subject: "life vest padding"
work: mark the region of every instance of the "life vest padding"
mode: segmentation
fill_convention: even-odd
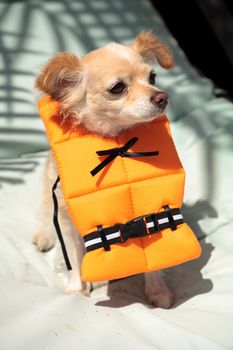
[[[96,231],[97,226],[110,227],[117,223],[124,223],[137,217],[152,213],[157,213],[163,211],[163,206],[168,205],[172,208],[180,208],[182,204],[184,188],[185,174],[179,159],[171,136],[168,119],[164,116],[153,121],[123,132],[117,137],[105,137],[83,132],[82,128],[68,131],[60,124],[58,114],[60,105],[46,96],[41,99],[39,103],[40,114],[44,122],[59,172],[64,197],[72,220],[79,233],[83,237],[92,232]],[[184,222],[174,231],[166,229],[154,234],[138,238],[129,238],[126,242],[113,244],[110,251],[106,251],[102,248],[93,250],[85,254],[82,263],[82,279],[86,281],[99,281],[120,278],[138,273],[146,272],[173,266],[198,257],[202,251],[194,233]],[[127,158],[117,157],[94,177],[89,172],[105,158],[97,156],[96,151],[120,147],[126,144],[134,136],[138,137],[138,141],[131,147],[130,151],[137,152],[159,151],[159,156],[136,158]]]

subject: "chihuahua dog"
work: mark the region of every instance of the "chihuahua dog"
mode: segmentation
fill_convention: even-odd
[[[115,43],[111,43],[103,47],[90,52],[80,59],[73,54],[65,52],[59,53],[49,61],[42,70],[36,81],[36,88],[60,103],[61,108],[60,112],[63,119],[72,117],[73,127],[80,125],[92,133],[108,136],[116,136],[124,130],[134,127],[140,123],[146,123],[164,114],[168,101],[168,95],[155,86],[156,73],[152,67],[156,62],[166,69],[173,67],[173,58],[166,46],[151,32],[142,32],[135,39],[134,43],[129,45],[122,45]],[[75,230],[69,218],[60,187],[58,192],[61,226],[65,228],[64,232],[66,235],[65,239],[71,262],[72,269],[67,292],[78,293],[87,291],[88,285],[82,282],[80,276],[80,267],[84,251],[83,241]],[[52,221],[52,214],[53,208],[50,196],[51,187],[57,176],[57,172],[53,157],[50,153],[46,163],[46,169],[44,179],[44,198],[41,207],[41,226],[32,241],[37,245],[40,251],[46,251],[55,245],[55,232]],[[168,308],[172,305],[174,296],[163,279],[160,271],[145,273],[145,293],[148,299],[149,303],[157,307]]]

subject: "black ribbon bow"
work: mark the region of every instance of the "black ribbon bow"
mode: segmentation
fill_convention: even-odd
[[[106,150],[96,151],[97,155],[100,156],[108,155],[108,157],[106,158],[97,166],[90,172],[92,176],[94,176],[112,161],[118,156],[123,157],[135,157],[154,156],[159,154],[159,152],[158,151],[144,152],[127,152],[129,148],[131,148],[138,140],[137,136],[131,139],[123,146],[118,148],[114,148]]]

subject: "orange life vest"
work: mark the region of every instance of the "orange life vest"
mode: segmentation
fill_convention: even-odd
[[[200,257],[201,248],[193,232],[184,221],[179,209],[182,205],[184,188],[185,174],[177,154],[170,131],[168,119],[164,116],[157,119],[121,133],[116,137],[105,137],[85,132],[80,127],[73,131],[58,121],[59,104],[46,96],[39,101],[39,111],[44,123],[58,169],[64,197],[72,220],[79,233],[84,239],[87,251],[83,258],[81,272],[83,281],[100,281],[120,278],[135,274],[166,268]],[[155,150],[159,151],[158,155],[151,156],[131,157],[121,153],[142,152],[150,152]],[[110,156],[112,157],[111,161],[93,176],[89,172]],[[95,152],[110,149],[101,156]],[[131,148],[124,147],[131,139]]]

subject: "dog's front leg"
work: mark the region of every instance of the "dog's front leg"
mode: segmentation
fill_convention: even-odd
[[[71,294],[78,294],[80,293],[85,295],[89,295],[89,285],[81,280],[81,264],[85,251],[83,240],[78,233],[74,227],[68,215],[67,210],[63,208],[62,212],[60,216],[61,218],[60,222],[62,227],[65,227],[65,231],[64,238],[69,259],[71,264],[72,270],[69,271],[69,279],[68,284],[66,288],[66,293]]]
[[[68,293],[82,293],[87,294],[88,285],[82,282],[80,273],[81,263],[84,253],[84,245],[82,239],[74,227],[69,217],[66,205],[64,200],[60,183],[57,186],[56,194],[59,208],[58,213],[59,222],[63,235],[68,255],[71,263],[72,269],[69,273],[70,277],[66,291]],[[43,188],[42,199],[39,212],[38,213],[38,218],[39,226],[36,233],[33,238],[33,243],[37,246],[40,251],[47,251],[54,246],[56,238],[56,233],[53,221],[53,213],[54,209],[51,191],[54,183],[57,177],[58,172],[51,152],[50,152],[46,161],[43,179]]]
[[[161,271],[155,271],[151,272],[145,273],[145,293],[150,304],[156,307],[167,309],[171,307],[174,301],[174,296],[172,292],[170,290],[166,283],[163,279]]]
[[[66,288],[66,292],[70,294],[77,294],[81,293],[84,294],[88,294],[88,287],[87,283],[81,281],[81,264],[82,260],[85,250],[83,240],[75,228],[70,218],[66,204],[63,196],[61,186],[59,182],[56,192],[59,208],[58,216],[59,220],[59,224],[61,229],[67,252],[70,262],[72,268],[69,272],[69,279],[68,284]]]
[[[52,186],[57,176],[57,173],[54,162],[51,152],[48,155],[46,162],[43,176],[41,202],[40,200],[39,208],[37,211],[37,218],[38,226],[35,233],[33,237],[33,242],[37,247],[41,251],[45,252],[49,250],[54,246],[56,238],[53,222],[53,205],[51,193]]]

